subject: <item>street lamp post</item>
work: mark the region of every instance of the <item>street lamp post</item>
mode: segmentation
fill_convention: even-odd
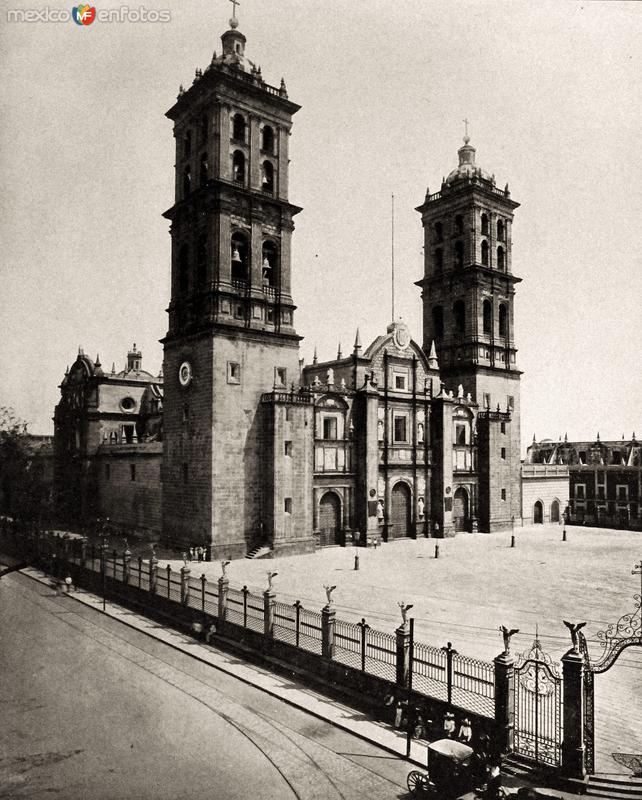
[[[109,542],[107,534],[107,530],[109,522],[108,516],[102,523],[101,540],[101,570],[102,592],[102,609],[105,613],[106,605],[106,554]]]

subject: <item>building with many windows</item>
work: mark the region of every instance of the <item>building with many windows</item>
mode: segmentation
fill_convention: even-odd
[[[601,441],[598,433],[596,440],[591,442],[569,442],[566,435],[563,441],[555,442],[550,440],[534,441],[528,449],[525,464],[550,466],[561,465],[569,472],[569,487],[568,496],[563,498],[569,522],[600,527],[620,527],[630,529],[642,529],[642,443],[638,442],[634,432],[630,440],[610,441]]]
[[[521,515],[519,388],[513,305],[517,277],[513,274],[512,225],[517,202],[477,165],[468,136],[458,152],[458,163],[436,193],[427,192],[418,210],[424,230],[425,268],[419,286],[423,308],[423,337],[418,343],[397,319],[364,350],[358,331],[351,353],[301,366],[292,292],[291,238],[299,208],[289,200],[288,147],[297,105],[289,98],[284,81],[272,87],[246,55],[246,41],[234,17],[222,38],[223,49],[180,95],[168,113],[176,143],[174,204],[165,212],[171,234],[171,296],[164,345],[162,432],[162,490],[159,476],[156,495],[163,540],[177,546],[205,545],[214,557],[239,557],[262,545],[277,553],[302,552],[324,545],[508,528]],[[87,460],[115,446],[126,448],[130,471],[141,441],[121,441],[128,411],[116,397],[112,427],[119,441],[113,443],[100,398],[115,381],[96,375],[97,365],[80,356],[64,385],[57,426],[60,458],[67,458],[84,435],[74,411],[72,386],[83,385],[83,406],[96,425],[77,465],[101,484],[92,495],[109,500],[104,485],[115,465],[89,466]],[[160,385],[147,375],[136,402]],[[130,369],[118,383],[131,380]]]

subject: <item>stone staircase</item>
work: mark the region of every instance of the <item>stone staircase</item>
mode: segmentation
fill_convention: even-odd
[[[591,775],[585,792],[587,797],[602,798],[620,798],[623,800],[642,800],[642,779],[623,775],[614,774],[610,775]]]
[[[502,764],[502,772],[515,778],[523,780],[531,785],[550,786],[562,791],[603,800],[642,800],[642,779],[618,774],[604,774],[592,775],[585,781],[570,779],[560,776],[555,769],[536,764],[515,754],[510,754]]]
[[[260,545],[252,549],[245,557],[245,558],[249,559],[264,558],[269,556],[272,552],[270,547],[265,545]]]

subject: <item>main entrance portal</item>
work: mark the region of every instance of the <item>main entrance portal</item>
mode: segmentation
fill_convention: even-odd
[[[410,536],[411,531],[411,512],[410,489],[405,483],[399,482],[393,487],[391,497],[391,511],[390,522],[392,523],[391,534],[392,538],[398,538]]]

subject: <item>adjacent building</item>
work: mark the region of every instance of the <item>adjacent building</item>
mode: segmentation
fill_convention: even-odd
[[[642,443],[638,442],[634,432],[630,440],[610,441],[600,441],[599,432],[595,441],[569,442],[566,435],[563,441],[544,440],[540,442],[533,441],[527,452],[526,464],[550,468],[560,464],[569,472],[569,493],[563,500],[569,523],[602,527],[619,527],[638,530],[642,529]]]

